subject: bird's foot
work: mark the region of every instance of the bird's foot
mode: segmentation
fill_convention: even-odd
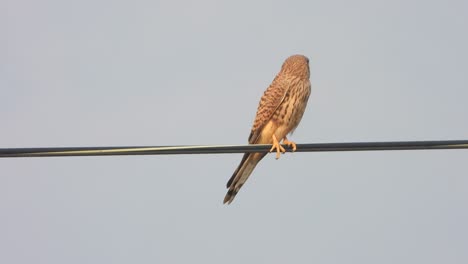
[[[290,141],[285,137],[283,140],[283,144],[284,144],[292,148],[292,152],[295,152],[297,148],[296,143],[291,141]]]
[[[275,136],[274,134],[272,137],[273,140],[272,147],[269,152],[271,152],[276,149],[276,159],[280,159],[279,158],[282,152],[284,154],[286,151],[282,145],[281,147],[281,145]]]

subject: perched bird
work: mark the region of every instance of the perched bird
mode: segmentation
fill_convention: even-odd
[[[280,142],[291,147],[295,152],[296,148],[295,143],[287,139],[287,134],[292,133],[298,125],[304,113],[311,90],[309,64],[309,59],[302,55],[293,55],[285,60],[280,71],[271,84],[264,93],[260,101],[252,129],[248,140],[250,144],[272,144],[271,152],[276,150],[276,159],[280,158],[280,153],[284,153],[285,149],[281,146]],[[224,199],[224,203],[231,203],[258,163],[267,153],[245,153],[239,165],[227,183],[228,191]]]

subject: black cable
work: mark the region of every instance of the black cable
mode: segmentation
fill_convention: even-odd
[[[48,148],[6,148],[0,149],[0,158],[25,157],[51,157],[74,156],[100,156],[123,155],[158,155],[181,154],[215,154],[234,153],[257,152],[266,152],[270,150],[271,145],[210,145],[208,146],[135,146],[113,147],[70,147]],[[341,143],[329,143],[297,144],[297,152],[349,151],[372,151],[395,150],[412,150],[435,149],[468,149],[468,140],[441,140],[439,141],[405,141],[383,142],[363,142]],[[289,153],[291,148],[284,146]]]

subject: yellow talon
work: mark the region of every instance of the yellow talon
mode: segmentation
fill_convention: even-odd
[[[295,152],[297,148],[296,143],[291,141],[290,141],[285,137],[283,141],[283,144],[288,145],[286,146],[292,147],[292,152]]]
[[[276,149],[277,154],[276,155],[276,159],[279,159],[281,153],[285,153],[286,151],[283,146],[281,146],[279,142],[275,136],[274,134],[272,137],[273,140],[272,147],[269,152],[271,152]]]

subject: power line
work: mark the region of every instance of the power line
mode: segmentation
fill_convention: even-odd
[[[0,158],[27,157],[52,157],[75,156],[103,156],[126,155],[159,155],[182,154],[219,154],[234,153],[257,152],[268,152],[272,145],[201,145],[199,146],[134,146],[112,147],[69,147],[47,148],[6,148],[0,149]],[[396,150],[413,150],[436,149],[468,149],[468,140],[441,140],[437,141],[401,141],[379,142],[361,142],[339,143],[325,143],[297,144],[297,152],[315,152],[338,151],[373,151]],[[284,146],[288,152],[292,152],[288,147]]]

